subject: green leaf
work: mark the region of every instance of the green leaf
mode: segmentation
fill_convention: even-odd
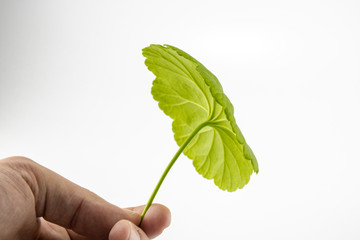
[[[170,116],[174,120],[172,125],[175,139],[178,145],[183,147],[183,153],[193,160],[193,164],[198,172],[207,179],[214,179],[215,185],[224,190],[233,191],[247,184],[253,171],[258,172],[258,164],[255,156],[245,140],[235,121],[233,106],[223,91],[221,84],[216,77],[199,62],[188,54],[178,48],[168,45],[151,45],[143,50],[143,54],[146,58],[145,63],[149,70],[155,74],[156,78],[153,82],[152,95],[166,115]]]

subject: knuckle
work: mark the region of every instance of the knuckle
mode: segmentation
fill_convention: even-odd
[[[22,156],[13,156],[0,160],[2,161],[0,162],[6,166],[17,169],[22,168],[27,168],[34,165],[34,161],[29,158]]]

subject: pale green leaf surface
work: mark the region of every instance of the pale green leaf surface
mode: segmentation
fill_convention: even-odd
[[[152,94],[155,100],[159,102],[159,107],[169,116],[173,119],[173,126],[174,138],[179,146],[185,143],[188,137],[201,125],[202,127],[197,133],[184,150],[184,154],[193,160],[193,164],[199,173],[208,179],[214,179],[215,185],[224,190],[233,191],[247,184],[253,171],[258,172],[258,164],[255,156],[245,140],[235,121],[233,106],[225,94],[218,79],[198,61],[180,49],[167,45],[151,45],[143,50],[143,54],[146,58],[145,63],[150,71],[154,73],[157,78],[153,81]]]

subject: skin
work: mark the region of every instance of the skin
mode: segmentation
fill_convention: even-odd
[[[46,240],[71,240],[146,240],[158,236],[164,229],[170,225],[170,211],[163,205],[155,204],[150,208],[143,221],[141,228],[137,227],[144,206],[122,209],[107,202],[95,194],[75,184],[46,168],[25,157],[12,157],[0,160],[0,240]]]

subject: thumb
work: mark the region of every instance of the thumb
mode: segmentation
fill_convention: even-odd
[[[149,239],[143,231],[138,227],[131,222],[127,220],[122,220],[118,222],[117,222],[114,226],[110,232],[109,236],[109,240],[149,240]]]

